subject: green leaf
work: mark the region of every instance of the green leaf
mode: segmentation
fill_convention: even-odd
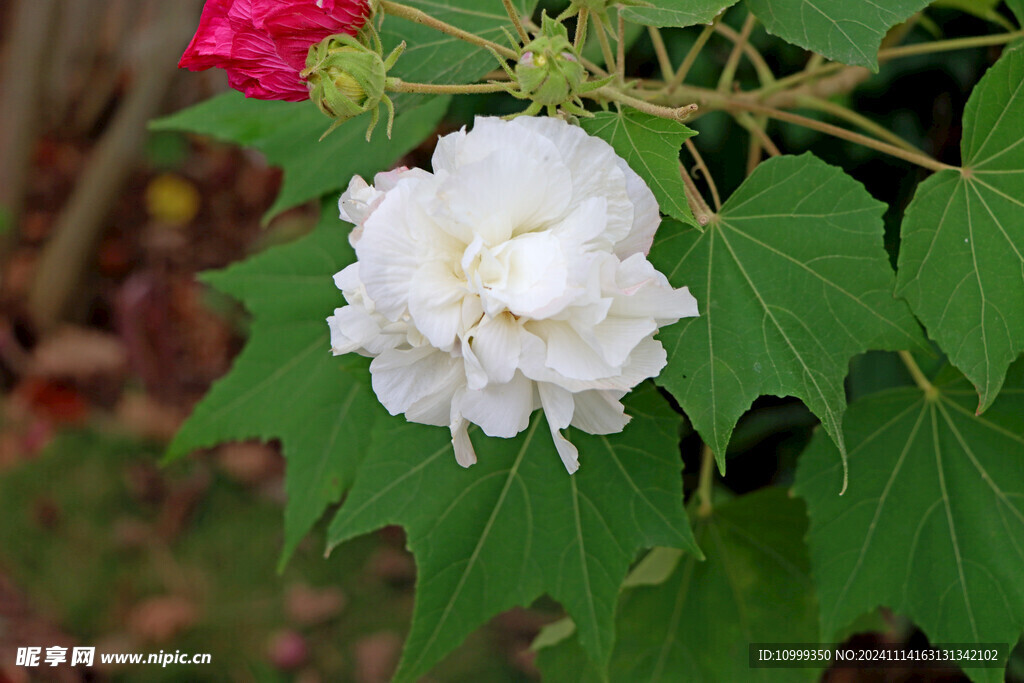
[[[1024,137],[1024,49],[1008,50],[975,87],[965,111],[962,150],[964,173],[953,170],[939,172],[920,185],[904,217],[898,272],[898,294],[905,297],[931,336],[979,391],[979,412],[988,408],[998,395],[1007,368],[1024,348]]]
[[[472,83],[499,66],[497,60],[486,50],[426,26],[389,15],[383,26],[382,37],[388,47],[394,46],[405,39],[408,47],[390,74],[411,82],[444,83]],[[491,41],[510,47],[502,28],[512,30],[512,24],[500,1],[481,3],[477,0],[406,0],[403,4],[418,9],[439,20]],[[520,16],[531,16],[538,0],[513,0],[513,5],[519,10]]]
[[[609,669],[609,681],[627,683],[638,681],[794,681],[819,679],[820,671],[813,669],[751,669],[748,665],[748,644],[755,642],[809,643],[818,641],[817,609],[803,537],[808,524],[803,504],[779,489],[770,488],[728,501],[697,522],[695,534],[708,559],[702,563],[687,555],[664,583],[624,590],[617,614],[618,638]],[[574,639],[563,639],[552,647],[540,649],[537,662],[546,680],[562,682],[599,680],[600,672],[589,663]]]
[[[516,439],[487,438],[478,431],[472,436],[480,462],[466,470],[455,463],[447,431],[393,420],[377,422],[371,447],[352,489],[328,532],[332,546],[390,523],[404,526],[419,569],[412,627],[395,681],[416,681],[475,628],[496,614],[517,605],[528,605],[545,591],[563,604],[579,626],[584,649],[597,661],[607,661],[614,638],[613,614],[620,585],[639,548],[659,545],[683,548],[699,554],[683,508],[678,445],[680,418],[648,383],[626,398],[627,412],[634,420],[620,435],[596,436],[572,431],[572,439],[581,452],[582,467],[575,475],[567,475],[553,447],[542,413],[536,414],[529,428]]]
[[[1006,4],[1012,11],[1016,17],[1019,25],[1024,25],[1024,0],[1006,0]]]
[[[704,233],[679,226],[663,225],[651,255],[653,263],[677,286],[689,286],[700,305],[700,314],[664,329],[660,336],[669,354],[669,364],[657,380],[673,393],[724,469],[724,453],[736,422],[754,399],[763,394],[798,396],[808,405],[843,451],[841,424],[845,403],[843,382],[851,357],[869,349],[904,349],[924,343],[920,331],[905,305],[892,297],[894,277],[883,247],[883,205],[844,172],[807,154],[797,157],[778,157],[762,163],[731,197]]]
[[[769,32],[801,47],[817,52],[830,59],[848,64],[864,66],[878,71],[877,51],[886,32],[929,4],[930,0],[887,0],[880,2],[873,0],[746,0],[748,6]]]
[[[276,200],[265,216],[267,220],[290,208],[344,187],[353,175],[369,176],[388,167],[414,148],[435,129],[448,107],[449,97],[419,98],[420,106],[401,112],[395,121],[393,136],[390,141],[381,129],[368,144],[365,140],[368,114],[347,121],[323,140],[318,140],[331,123],[311,102],[296,103],[247,99],[239,93],[232,91],[152,123],[150,129],[185,131],[200,134],[258,150],[266,156],[268,162],[284,169],[284,181]]]
[[[628,20],[651,26],[664,27],[685,27],[700,24],[708,24],[725,9],[735,4],[739,0],[650,0],[638,6],[624,6],[621,10],[622,16]]]
[[[808,538],[813,570],[821,602],[821,632],[827,637],[864,612],[882,604],[912,619],[934,643],[1015,643],[1024,628],[1024,427],[1024,382],[1018,380],[983,418],[974,415],[971,388],[963,381],[941,388],[933,398],[914,388],[889,390],[852,403],[846,421],[847,441],[854,446],[850,453],[850,484],[845,496],[834,495],[842,474],[836,465],[833,445],[818,434],[799,461],[795,491],[807,501],[811,524]],[[1002,672],[996,669],[966,669],[973,680],[1002,681]]]
[[[653,191],[662,212],[695,227],[696,223],[685,197],[685,186],[680,176],[679,151],[685,140],[695,135],[695,131],[680,123],[657,117],[628,108],[615,112],[602,112],[581,121],[582,127],[590,134],[607,141],[635,172],[639,174]]]
[[[218,381],[194,410],[169,447],[167,458],[177,458],[195,449],[209,447],[225,441],[251,439],[280,439],[287,460],[284,563],[327,506],[336,503],[352,482],[356,468],[369,444],[369,426],[383,411],[369,386],[367,363],[359,357],[334,358],[330,352],[329,332],[325,319],[343,301],[331,277],[355,258],[347,241],[348,226],[336,218],[336,210],[330,205],[314,233],[293,243],[277,247],[221,271],[204,274],[203,279],[217,289],[242,301],[253,316],[249,341],[227,376]]]

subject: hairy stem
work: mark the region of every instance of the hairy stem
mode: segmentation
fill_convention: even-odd
[[[799,125],[870,148],[937,172],[945,170],[959,170],[958,167],[951,166],[919,153],[907,151],[906,149],[835,126],[797,115],[738,99],[732,99],[727,108],[734,108],[764,115],[779,120]]]
[[[580,9],[577,18],[573,45],[577,50],[581,50],[585,42],[588,22],[589,20],[589,10],[585,7]]]
[[[448,84],[432,84],[408,82],[392,77],[387,80],[387,90],[393,92],[424,94],[479,94],[484,93],[507,92],[508,85],[501,83]]]
[[[691,68],[694,63],[713,32],[715,26],[720,19],[716,17],[711,26],[706,26],[698,36],[695,42],[689,51],[666,89],[666,94],[671,94],[682,85]]]
[[[706,226],[714,215],[707,203],[701,195],[688,170],[681,162],[679,168],[680,174],[685,186],[688,202],[696,220],[700,226]]]
[[[509,59],[515,59],[519,56],[509,48],[448,24],[429,15],[416,8],[388,0],[380,0],[380,7],[387,14],[421,24],[479,47],[492,49],[499,54]]]
[[[756,18],[751,12],[746,19],[740,33],[734,42],[734,45],[721,74],[717,87],[718,92],[728,92],[733,84],[740,59],[743,53],[744,46],[748,44],[749,38],[756,23]]]
[[[595,26],[595,30],[600,44],[602,53],[608,73],[616,73],[616,61],[602,21],[599,17],[598,20],[594,22]]]
[[[657,27],[649,26],[648,31],[652,45],[656,55],[662,75],[663,80],[667,83],[671,81],[674,75],[674,71],[662,35]]]
[[[687,139],[684,144],[695,162],[696,167],[703,175],[711,193],[716,212],[721,211],[721,199],[716,185],[707,166],[692,140]]]
[[[616,47],[617,51],[616,61],[618,78],[620,82],[625,82],[625,21],[619,12],[617,19],[618,28],[617,43]]]
[[[594,91],[582,95],[592,99],[614,101],[628,105],[642,112],[663,118],[681,122],[687,120],[697,109],[697,105],[690,105],[674,108],[655,105],[626,94],[610,86],[604,86]]]
[[[742,36],[726,24],[719,23],[714,26],[714,31],[725,37],[738,46],[741,46],[744,54],[754,67],[762,86],[767,85],[774,82],[775,78],[774,74],[762,55],[748,40],[742,40]]]
[[[921,150],[891,131],[853,110],[828,100],[807,95],[799,95],[796,99],[796,103],[800,106],[824,112],[853,124],[881,139],[915,154],[924,154]]]
[[[524,45],[530,41],[530,37],[524,28],[518,11],[514,6],[511,0],[503,0],[504,7],[509,17],[512,22],[521,41]]]

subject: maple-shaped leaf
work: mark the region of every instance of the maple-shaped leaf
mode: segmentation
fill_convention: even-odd
[[[1024,46],[1009,50],[984,76],[971,94],[964,115],[962,150],[964,170],[943,170],[922,183],[906,212],[902,230],[897,293],[905,297],[939,346],[976,387],[979,395],[978,412],[987,409],[997,397],[1007,368],[1024,350],[1024,125]]]
[[[874,0],[746,0],[749,9],[764,25],[769,32],[799,46],[818,53],[830,59],[852,65],[864,66],[878,71],[877,53],[882,40],[890,28],[903,22],[916,12],[927,6],[932,0],[885,0],[881,2]]]
[[[811,643],[819,640],[816,617],[817,605],[804,541],[807,519],[804,505],[781,489],[767,488],[720,504],[707,516],[695,520],[695,536],[708,557],[704,563],[691,556],[679,557],[677,566],[652,585],[625,586],[617,613],[617,640],[606,679],[613,683],[693,681],[756,681],[788,683],[821,678],[820,668],[750,668],[747,647],[752,643]],[[539,650],[538,665],[545,679],[562,683],[599,681],[603,673],[587,659],[576,642],[569,638]],[[631,578],[645,566],[642,562]]]
[[[253,316],[249,339],[229,373],[215,384],[177,434],[167,451],[169,459],[230,440],[280,439],[287,460],[284,562],[329,504],[336,503],[353,480],[355,469],[369,443],[369,426],[380,414],[386,415],[369,386],[368,362],[358,356],[333,357],[326,318],[343,300],[331,277],[355,258],[347,239],[350,226],[340,221],[334,203],[329,203],[315,232],[295,242],[274,248],[221,271],[206,273],[202,278],[220,291],[239,299]]]
[[[581,453],[580,471],[567,475],[554,448],[541,410],[536,414],[527,430],[514,439],[488,438],[474,429],[473,437],[479,462],[466,470],[456,465],[447,430],[391,420],[376,423],[372,443],[352,489],[328,531],[331,546],[392,523],[404,526],[417,563],[418,576],[412,625],[395,681],[415,681],[491,616],[518,605],[528,605],[545,592],[561,602],[578,624],[582,646],[597,663],[607,662],[614,639],[614,612],[620,584],[639,549],[656,545],[685,548],[699,555],[682,504],[681,461],[678,448],[680,417],[648,382],[625,399],[626,411],[634,418],[621,434],[595,436],[572,430],[569,435]]]
[[[849,451],[850,485],[844,496],[834,495],[843,473],[836,465],[834,445],[817,435],[799,460],[795,491],[807,501],[811,523],[808,537],[813,573],[820,597],[822,634],[827,638],[861,614],[882,604],[912,619],[934,643],[1001,644],[1003,661],[1024,628],[1024,420],[1024,365],[1018,364],[1012,384],[984,416],[974,415],[974,393],[957,372],[956,382],[936,383],[933,392],[903,387],[874,394],[850,404],[845,427]],[[1001,669],[965,668],[969,676],[976,681],[1003,681]]]
[[[691,226],[698,227],[685,196],[685,185],[680,175],[679,153],[681,145],[697,132],[680,123],[637,111],[629,107],[617,112],[602,112],[581,121],[581,126],[589,133],[610,143],[618,156],[622,157],[637,174],[641,176],[654,193],[661,211]]]
[[[670,224],[662,226],[650,259],[676,287],[688,286],[698,301],[700,314],[664,329],[659,335],[669,354],[669,363],[657,381],[672,392],[724,469],[724,454],[736,421],[755,399],[764,394],[797,396],[820,418],[827,432],[844,450],[841,423],[846,404],[843,383],[851,357],[870,349],[905,349],[925,343],[906,305],[893,297],[894,275],[883,247],[883,204],[873,199],[860,183],[809,154],[797,157],[785,156],[764,161],[730,198],[704,232]]]

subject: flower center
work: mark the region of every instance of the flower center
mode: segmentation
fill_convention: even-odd
[[[519,235],[493,248],[487,247],[479,236],[466,248],[461,261],[468,291],[479,296],[484,311],[493,317],[507,310],[515,315],[535,318],[544,317],[542,309],[566,292],[568,280],[568,270],[559,240],[548,232],[534,232]]]

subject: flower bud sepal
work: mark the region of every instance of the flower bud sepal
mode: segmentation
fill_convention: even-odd
[[[386,93],[387,73],[395,64],[407,45],[403,41],[385,59],[381,40],[370,24],[362,33],[363,40],[344,35],[331,36],[310,48],[305,69],[300,74],[307,82],[310,92],[310,97],[324,114],[334,119],[334,124],[323,134],[322,139],[346,121],[370,110],[371,121],[366,133],[367,142],[380,119],[380,104],[384,105],[388,111],[387,136],[391,137],[394,118],[394,105]],[[368,37],[373,41],[373,47],[366,45],[364,41]]]

